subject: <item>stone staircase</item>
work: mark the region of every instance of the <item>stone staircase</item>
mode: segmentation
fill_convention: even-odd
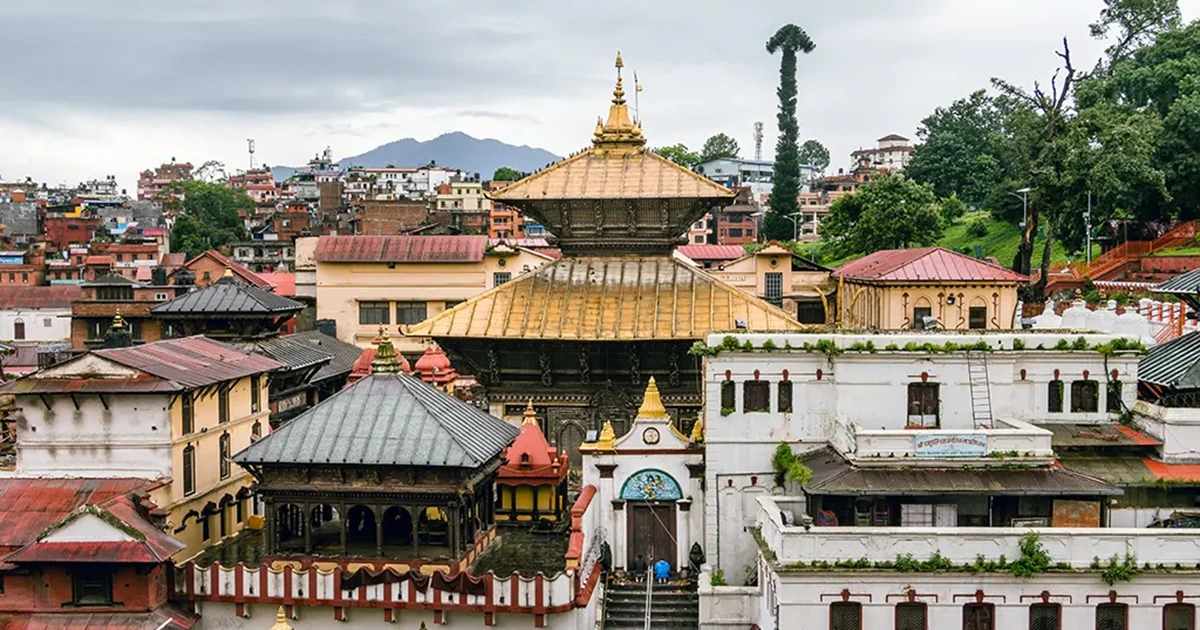
[[[653,588],[650,616],[650,628],[691,629],[698,628],[699,600],[695,585],[655,584]],[[645,628],[646,610],[646,583],[618,584],[614,582],[609,585],[606,591],[603,630],[627,629],[632,630]]]

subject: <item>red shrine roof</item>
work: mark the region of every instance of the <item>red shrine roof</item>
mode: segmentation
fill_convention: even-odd
[[[557,485],[567,477],[569,470],[568,454],[558,453],[555,447],[550,446],[540,427],[531,404],[526,409],[519,435],[503,455],[507,461],[500,469],[495,482],[502,485]]]
[[[417,374],[423,381],[440,385],[456,380],[458,375],[452,366],[450,361],[440,347],[432,346],[426,349],[422,357],[418,359],[414,367]]]

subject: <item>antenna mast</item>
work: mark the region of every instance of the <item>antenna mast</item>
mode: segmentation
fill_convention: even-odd
[[[247,139],[248,146],[249,160],[249,170],[254,170],[256,166],[255,165],[255,159],[254,155],[255,151],[255,143],[254,139]]]
[[[762,160],[762,147],[764,122],[754,122],[754,139],[755,145],[754,160]]]
[[[639,98],[642,87],[638,79],[636,71],[634,73],[634,80],[635,86],[634,90],[635,104],[634,108],[636,117],[636,124],[640,126],[642,125],[642,120],[640,114],[640,100]]]

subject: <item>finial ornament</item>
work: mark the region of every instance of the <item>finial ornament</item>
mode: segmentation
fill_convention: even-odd
[[[529,398],[522,422],[522,424],[537,424],[536,412],[532,403],[532,398]]]
[[[287,623],[285,609],[282,605],[277,608],[276,623],[269,630],[293,630],[291,626]]]
[[[619,51],[616,60],[617,76],[607,121],[598,123],[594,136],[595,147],[623,152],[636,153],[644,149],[645,139],[640,128],[631,118],[625,98],[621,68],[625,67]]]
[[[618,70],[618,76],[620,76],[620,69],[624,67],[622,56],[620,51],[618,49],[616,57],[615,66]]]
[[[669,417],[665,408],[661,400],[660,394],[653,376],[651,376],[644,394],[644,398],[638,412],[636,420],[645,418],[654,419],[660,419]]]

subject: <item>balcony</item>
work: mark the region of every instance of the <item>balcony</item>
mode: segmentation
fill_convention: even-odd
[[[1033,464],[1048,464],[1053,461],[1052,432],[1022,421],[996,419],[990,428],[970,429],[930,429],[918,428],[895,430],[867,430],[842,418],[838,422],[844,429],[836,433],[848,437],[853,441],[842,440],[838,446],[852,462],[861,466],[893,464],[901,461],[906,465],[978,464],[980,460],[991,461],[1002,459],[1006,462]]]
[[[1091,569],[1096,558],[1106,561],[1114,556],[1123,560],[1127,555],[1140,564],[1195,567],[1200,554],[1200,539],[1191,530],[1091,528],[881,527],[808,527],[785,525],[781,517],[783,510],[799,515],[805,499],[798,497],[759,496],[758,520],[760,549],[773,555],[780,566],[865,560],[872,563],[894,562],[898,556],[910,555],[917,560],[927,560],[937,554],[956,565],[974,564],[981,555],[986,560],[997,561],[1002,554],[1009,559],[1021,558],[1020,541],[1031,532],[1035,533],[1051,559],[1052,566],[1074,569]]]

